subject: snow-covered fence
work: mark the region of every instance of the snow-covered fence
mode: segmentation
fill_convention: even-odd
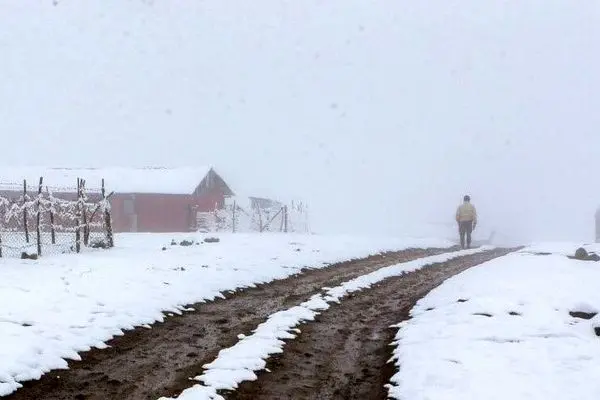
[[[289,205],[273,202],[260,202],[253,198],[229,198],[225,203],[224,207],[217,209],[213,212],[197,213],[197,225],[199,230],[205,232],[293,232],[310,233],[308,218],[308,207],[301,202],[293,202]]]
[[[42,177],[33,188],[24,180],[23,185],[7,184],[0,184],[0,257],[14,257],[18,256],[30,258],[48,253],[58,253],[79,252],[86,247],[99,247],[108,248],[114,245],[109,201],[105,191],[103,181],[101,189],[91,190],[86,188],[85,180],[78,178],[76,188],[53,188],[45,185]]]

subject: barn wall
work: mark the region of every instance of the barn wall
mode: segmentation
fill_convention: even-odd
[[[111,200],[114,232],[187,232],[195,229],[196,217],[196,211],[213,211],[215,207],[223,204],[223,196],[217,192],[201,196],[160,194],[117,194]]]
[[[165,194],[124,194],[116,193],[110,198],[113,232],[187,232],[195,229],[196,219],[196,212],[205,212],[212,211],[217,207],[222,207],[224,203],[224,195],[218,190],[201,196]],[[0,196],[15,200],[22,196],[22,192],[5,190],[0,192]],[[67,200],[77,200],[77,193],[54,193],[55,197]],[[99,201],[99,194],[88,194],[91,201]],[[32,190],[29,196],[35,196]]]
[[[124,207],[124,203],[126,199],[131,199],[131,195],[114,194],[110,199],[111,208],[112,226],[114,232],[132,232],[132,216],[125,214]]]

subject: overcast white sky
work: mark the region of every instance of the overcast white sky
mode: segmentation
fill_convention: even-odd
[[[37,164],[65,166],[212,164],[239,191],[304,197],[312,206],[314,227],[322,231],[401,233],[418,232],[420,223],[452,224],[454,210],[464,193],[469,192],[479,209],[482,226],[519,239],[593,239],[593,214],[600,201],[599,179],[600,175],[600,3],[595,1],[517,0],[366,1],[362,0],[200,0],[58,0],[1,0],[0,7],[0,133],[4,164]]]

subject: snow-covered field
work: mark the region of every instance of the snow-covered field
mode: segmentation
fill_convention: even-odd
[[[393,378],[390,393],[393,398],[405,400],[446,399],[477,400],[596,399],[600,393],[600,332],[595,333],[595,328],[600,326],[600,316],[593,316],[600,308],[600,263],[567,259],[564,255],[574,253],[578,244],[537,244],[514,254],[488,262],[464,272],[448,280],[419,302],[411,312],[412,319],[400,324],[396,338],[395,363],[400,369]],[[597,246],[585,246],[589,250],[600,250]],[[572,316],[573,312],[593,313]],[[545,256],[533,253],[552,253]]]
[[[113,250],[45,257],[37,261],[6,258],[0,260],[0,395],[5,395],[19,388],[19,381],[37,379],[48,370],[67,367],[66,359],[78,359],[78,352],[105,346],[104,342],[128,329],[162,320],[165,312],[179,313],[185,310],[185,305],[213,299],[226,291],[289,276],[304,267],[320,267],[336,262],[389,250],[397,250],[409,247],[447,247],[454,244],[445,240],[421,239],[366,238],[345,236],[309,236],[273,234],[253,235],[220,235],[221,242],[186,247],[169,245],[171,238],[203,240],[202,235],[185,235],[131,234],[117,236],[117,247]]]
[[[270,355],[283,352],[284,339],[292,339],[301,331],[297,328],[302,322],[313,320],[319,312],[328,309],[330,303],[339,303],[347,295],[367,288],[387,278],[401,275],[421,268],[427,265],[445,262],[454,258],[486,251],[492,247],[482,247],[477,249],[460,251],[427,257],[383,268],[343,283],[333,288],[323,288],[324,293],[315,295],[303,303],[289,309],[272,314],[267,320],[256,328],[252,335],[246,336],[241,335],[238,343],[229,348],[221,350],[217,358],[212,362],[204,366],[206,370],[203,375],[193,378],[203,383],[187,389],[177,398],[181,400],[225,400],[216,391],[222,389],[235,390],[240,382],[257,379],[255,371],[265,369],[267,360]],[[169,400],[167,397],[159,400]]]

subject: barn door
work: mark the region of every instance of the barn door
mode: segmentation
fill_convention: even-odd
[[[137,214],[135,210],[135,197],[132,195],[131,199],[124,199],[124,214],[129,226],[129,232],[138,232],[138,218]]]

